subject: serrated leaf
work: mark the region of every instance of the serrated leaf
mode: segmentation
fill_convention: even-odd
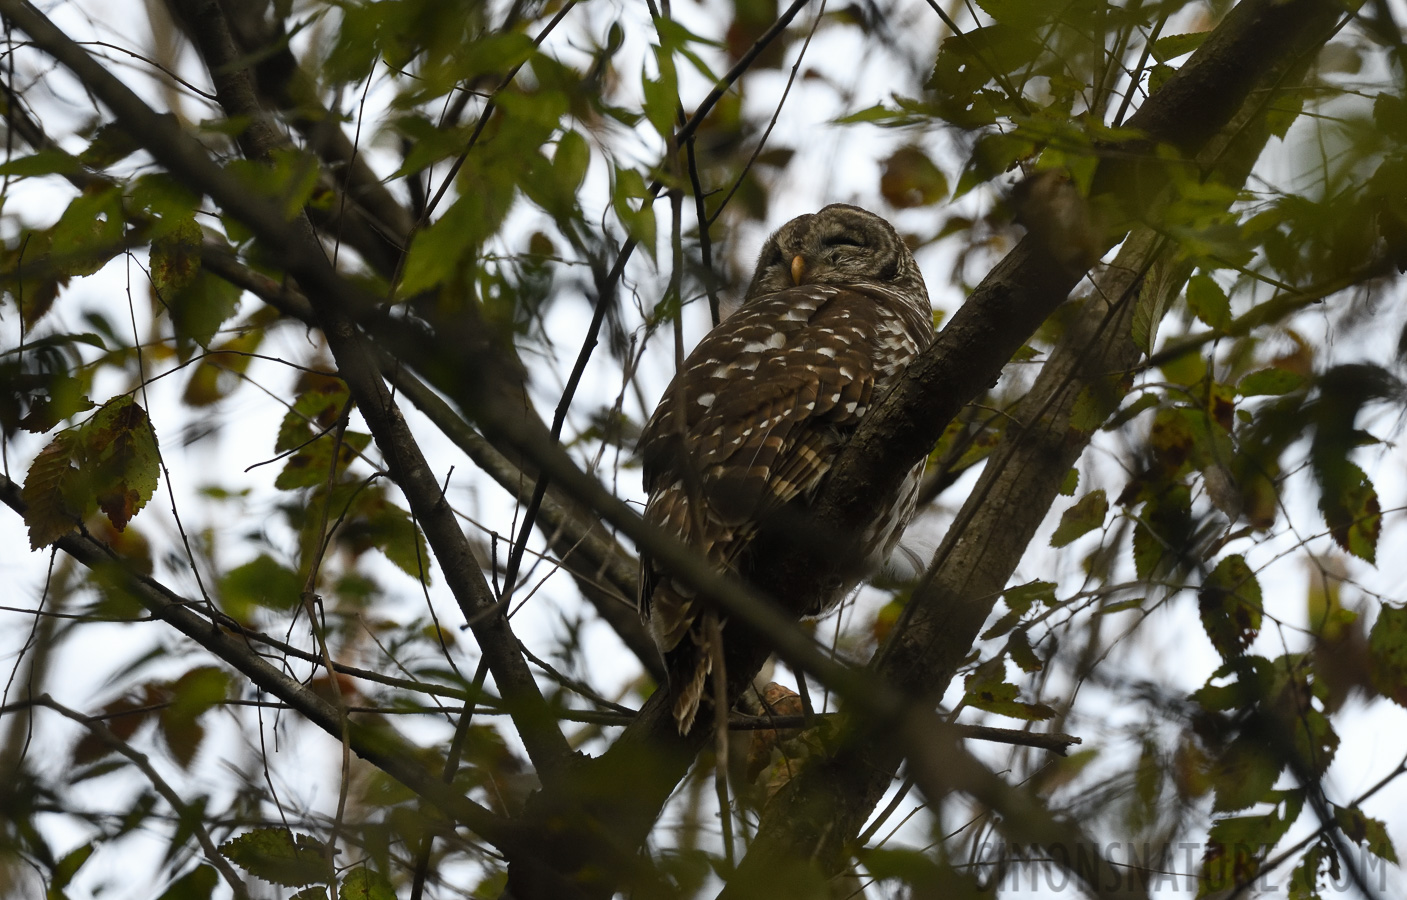
[[[1012,633],[1008,640],[1007,649],[1009,656],[1016,665],[1028,674],[1043,670],[1044,664],[1037,656],[1030,642],[1028,632],[1024,629],[1018,629]]]
[[[170,315],[180,357],[184,361],[190,358],[196,347],[207,348],[223,324],[238,312],[242,293],[240,288],[203,270],[198,270],[187,284],[179,290],[160,297]]]
[[[107,402],[81,430],[83,471],[94,491],[96,503],[119,533],[154,494],[160,473],[160,458],[157,437],[144,409],[127,394]]]
[[[304,887],[324,881],[329,873],[329,864],[323,843],[308,835],[296,834],[281,828],[266,828],[248,832],[231,839],[218,847],[221,854],[253,875],[271,883],[291,887]]]
[[[1066,546],[1082,535],[1101,526],[1108,512],[1109,504],[1104,489],[1098,489],[1087,494],[1071,507],[1065,511],[1050,540],[1051,546],[1057,548]]]
[[[75,529],[85,516],[86,510],[71,501],[72,486],[79,471],[74,463],[75,432],[69,431],[58,434],[33,460],[27,474],[21,495],[27,507],[23,518],[29,530],[31,549],[37,550],[50,545]]]
[[[171,700],[162,710],[159,718],[160,732],[173,756],[183,767],[188,767],[194,759],[205,736],[205,729],[197,722],[201,715],[226,699],[232,685],[229,675],[221,669],[211,666],[203,666],[188,671],[171,685]]]
[[[1325,460],[1321,457],[1316,460],[1315,473],[1321,485],[1320,509],[1335,541],[1342,549],[1369,562],[1374,562],[1378,538],[1381,530],[1381,507],[1373,485],[1361,468],[1344,459]]]
[[[150,271],[154,289],[164,302],[173,302],[177,295],[193,283],[201,268],[200,249],[203,238],[203,232],[192,216],[183,220],[174,228],[152,241],[150,253]]]
[[[1241,555],[1231,555],[1221,560],[1203,584],[1199,594],[1199,608],[1204,629],[1216,650],[1225,659],[1240,656],[1258,635],[1262,620],[1262,598],[1260,586],[1253,572]]]
[[[1156,342],[1156,337],[1159,326],[1169,306],[1169,292],[1162,289],[1160,279],[1147,277],[1140,282],[1135,303],[1131,328],[1132,337],[1136,346],[1145,354],[1150,354]]]
[[[288,458],[275,481],[275,487],[281,490],[290,490],[324,485],[328,480],[333,467],[332,452],[337,449],[336,473],[341,474],[370,443],[370,435],[360,432],[344,431],[339,438],[335,433],[323,434]]]
[[[1190,491],[1185,484],[1175,484],[1158,492],[1145,503],[1133,536],[1133,549],[1136,572],[1140,580],[1149,580],[1170,570],[1181,562],[1193,529]]]
[[[1292,873],[1288,887],[1288,900],[1323,900],[1319,888],[1320,873],[1333,855],[1333,850],[1325,847],[1322,841],[1310,847]]]
[[[1380,607],[1378,616],[1369,634],[1370,677],[1373,687],[1382,695],[1400,706],[1407,707],[1407,608],[1384,604]]]
[[[367,518],[367,533],[373,543],[393,564],[412,577],[429,583],[428,548],[424,537],[408,512],[386,501]]]
[[[1147,598],[1137,597],[1103,606],[1096,610],[1096,615],[1103,615],[1112,614],[1132,609],[1140,608]]]
[[[1189,307],[1199,320],[1219,332],[1225,332],[1231,324],[1230,301],[1223,288],[1213,279],[1204,273],[1197,273],[1189,279],[1186,288],[1186,296]]]
[[[1046,704],[1025,702],[1018,699],[1020,692],[1017,686],[1006,682],[990,680],[981,673],[974,673],[965,680],[966,693],[963,702],[975,708],[1001,715],[1028,721],[1042,721],[1054,717],[1056,711]]]
[[[114,122],[108,122],[100,126],[88,146],[82,152],[79,158],[83,164],[93,169],[102,169],[122,160],[141,149],[141,145],[126,129]]]
[[[365,867],[361,867],[353,870],[344,877],[339,895],[344,900],[396,900],[396,894],[390,882],[383,874]]]
[[[123,214],[121,190],[114,187],[88,191],[73,200],[51,230],[52,240],[50,250],[54,266],[65,276],[83,276],[95,273],[123,249],[126,222]]]
[[[1163,63],[1196,50],[1210,34],[1210,31],[1169,35],[1161,37],[1151,45],[1151,55],[1156,61]]]
[[[1264,800],[1272,790],[1283,767],[1283,759],[1260,740],[1241,735],[1229,744],[1216,761],[1212,774],[1212,785],[1215,793],[1213,812],[1231,812],[1248,808]]]
[[[1046,581],[1034,580],[1025,584],[1007,589],[1003,594],[1006,603],[1010,609],[1024,614],[1031,609],[1034,603],[1040,602],[1052,608],[1058,605],[1055,593],[1056,584]]]
[[[1393,864],[1398,862],[1397,854],[1383,822],[1374,818],[1367,816],[1358,807],[1335,807],[1334,812],[1336,821],[1343,833],[1356,843],[1363,845],[1375,855]]]

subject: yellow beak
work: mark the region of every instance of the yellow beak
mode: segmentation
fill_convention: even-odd
[[[805,274],[805,262],[802,256],[798,254],[794,256],[791,262],[791,274],[794,285],[802,285]]]

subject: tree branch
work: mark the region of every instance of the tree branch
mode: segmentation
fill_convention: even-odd
[[[335,707],[309,688],[270,664],[236,632],[191,611],[197,604],[171,591],[155,579],[136,573],[107,547],[86,533],[75,533],[58,540],[57,547],[83,565],[111,579],[160,621],[168,624],[240,672],[261,689],[274,696],[322,731],[340,740],[342,722]],[[352,721],[350,725],[352,750],[408,787],[453,820],[463,824],[508,855],[531,858],[537,855],[527,837],[508,821],[461,795],[445,791],[439,779],[428,772],[418,760],[419,751],[409,747],[399,735],[385,728],[374,728]],[[22,516],[26,509],[17,484],[0,474],[0,501]]]
[[[1105,270],[1070,333],[1043,368],[1032,389],[1012,413],[1013,419],[887,644],[871,664],[905,690],[919,696],[940,697],[972,647],[995,602],[1066,476],[1094,431],[1073,428],[1070,415],[1083,387],[1117,383],[1137,362],[1128,327],[1142,279],[1167,242],[1154,230],[1143,226],[1128,236],[1116,260]],[[1024,336],[1043,305],[1057,299],[1046,278],[1071,274],[1041,262],[1030,235],[986,280],[850,444],[821,498],[818,513],[834,526],[864,506],[859,489],[868,479],[887,477],[881,467],[899,445],[913,441],[912,450],[931,446],[954,413],[995,374],[972,376],[966,369],[991,366],[988,341],[998,342],[1004,354],[1022,341],[1002,332],[1003,322],[1020,321]],[[1185,116],[1226,115],[1213,129],[1201,119],[1186,132],[1204,135],[1201,146],[1188,145],[1160,90],[1134,117],[1155,139],[1202,151],[1201,166],[1217,165],[1217,180],[1234,186],[1243,182],[1268,137],[1262,114],[1271,91],[1327,37],[1342,9],[1328,0],[1244,0],[1175,78],[1180,84],[1166,99]],[[763,882],[777,859],[817,859],[831,872],[844,862],[848,842],[883,795],[900,760],[900,749],[878,738],[852,744],[791,782],[766,810],[755,844],[734,878],[739,890]],[[1109,159],[1104,184],[1126,184],[1125,161]],[[1176,291],[1191,268],[1184,269],[1150,290]],[[1117,406],[1120,387],[1097,399]],[[900,472],[913,458],[904,455],[890,463]],[[1224,91],[1234,89],[1239,100],[1229,108]],[[1235,74],[1224,86],[1218,79],[1229,67]],[[1244,75],[1249,62],[1259,74],[1256,80]]]
[[[200,815],[194,812],[152,766],[147,756],[132,747],[115,733],[101,720],[86,716],[53,700],[47,693],[34,700],[34,705],[50,709],[82,725],[107,746],[132,762],[143,774],[172,809],[179,822],[190,828],[201,847],[207,860],[220,874],[230,886],[236,900],[249,900],[249,889],[219,851],[203,823]]]
[[[551,714],[513,636],[504,610],[499,609],[450,507],[440,494],[440,487],[377,370],[373,353],[356,327],[349,312],[374,310],[376,300],[345,280],[334,270],[305,217],[290,220],[212,160],[204,149],[167,117],[160,116],[26,0],[0,0],[0,9],[41,48],[71,70],[112,112],[123,129],[184,183],[207,194],[248,226],[278,255],[305,290],[344,378],[384,457],[391,476],[404,493],[489,664],[497,686],[544,781],[549,781],[572,752]]]

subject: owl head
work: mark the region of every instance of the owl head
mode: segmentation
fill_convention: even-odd
[[[901,237],[886,220],[862,208],[844,204],[830,204],[814,214],[802,215],[784,224],[764,244],[743,302],[799,285],[820,284],[841,286],[882,285],[906,293],[927,297],[922,276],[914,259]]]

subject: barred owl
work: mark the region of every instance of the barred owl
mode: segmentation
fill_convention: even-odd
[[[640,442],[648,501],[644,517],[696,548],[721,571],[736,568],[765,517],[787,504],[808,505],[850,435],[908,364],[933,338],[931,310],[921,273],[902,239],[885,220],[859,207],[834,204],[786,223],[765,243],[741,307],[704,337],[682,365],[643,431]],[[679,733],[691,729],[717,649],[694,592],[642,557],[640,611],[666,660]],[[860,539],[868,564],[883,562],[914,510],[922,462]],[[831,595],[793,604],[798,615],[817,616],[832,608],[849,589],[846,585]]]

